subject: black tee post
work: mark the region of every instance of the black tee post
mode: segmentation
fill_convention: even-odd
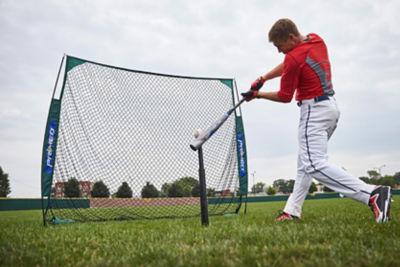
[[[206,182],[204,164],[202,147],[201,146],[198,148],[199,166],[199,173],[200,193],[201,214],[201,221],[203,226],[207,226],[209,225],[208,214],[208,202],[207,197]]]

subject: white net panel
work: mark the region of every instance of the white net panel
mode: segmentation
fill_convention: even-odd
[[[179,217],[198,216],[200,212],[198,165],[198,155],[188,147],[197,128],[205,129],[233,106],[233,89],[221,80],[163,75],[134,71],[89,62],[72,67],[65,77],[62,99],[50,205],[53,216],[83,221],[92,220]],[[235,117],[233,114],[219,130],[203,147],[210,215],[235,212],[240,204],[237,200],[239,188],[236,143]]]

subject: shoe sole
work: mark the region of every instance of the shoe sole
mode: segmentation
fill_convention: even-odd
[[[385,222],[389,220],[390,207],[391,197],[391,188],[387,186],[383,186],[385,187],[382,187],[383,191],[379,197],[381,199],[379,200],[383,205],[383,210],[380,212],[379,217],[375,218],[377,223],[381,223]],[[382,198],[385,194],[386,195],[386,199],[382,200]],[[378,206],[382,206],[382,205],[378,205]],[[384,191],[388,190],[387,191],[387,192]]]
[[[386,187],[388,190],[387,195],[387,199],[385,201],[384,206],[383,217],[381,221],[381,222],[385,222],[389,220],[390,219],[389,214],[390,216],[390,211],[391,195],[391,189],[390,187]]]

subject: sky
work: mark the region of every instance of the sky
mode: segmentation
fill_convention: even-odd
[[[12,197],[40,197],[40,176],[42,146],[49,105],[62,56],[66,54],[106,64],[132,69],[171,74],[205,77],[234,77],[240,92],[246,91],[254,80],[283,61],[283,56],[268,40],[268,31],[275,21],[281,18],[290,18],[295,22],[302,34],[317,33],[324,39],[328,47],[333,76],[332,80],[341,114],[339,125],[329,144],[329,160],[347,170],[356,177],[366,176],[368,170],[380,170],[382,175],[400,172],[400,106],[398,102],[400,98],[400,20],[397,13],[400,8],[400,1],[346,0],[331,1],[253,0],[204,0],[200,1],[166,0],[97,1],[79,0],[56,1],[0,0],[0,167],[9,175]],[[261,100],[255,100],[241,106],[246,134],[250,185],[260,182],[270,185],[277,179],[294,179],[296,175],[298,108],[295,102],[284,104]],[[279,78],[265,84],[262,90],[275,91],[279,89]]]

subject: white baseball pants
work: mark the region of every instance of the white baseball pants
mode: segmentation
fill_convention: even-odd
[[[371,193],[375,187],[366,183],[361,180],[354,177],[339,167],[328,162],[327,147],[328,149],[328,141],[336,128],[340,113],[335,100],[332,96],[327,100],[316,102],[312,99],[308,100],[303,100],[300,109],[300,119],[298,133],[298,140],[299,144],[297,174],[293,191],[286,204],[284,211],[289,214],[300,217],[303,204],[310,187],[313,178],[333,190],[345,196],[367,204]]]

